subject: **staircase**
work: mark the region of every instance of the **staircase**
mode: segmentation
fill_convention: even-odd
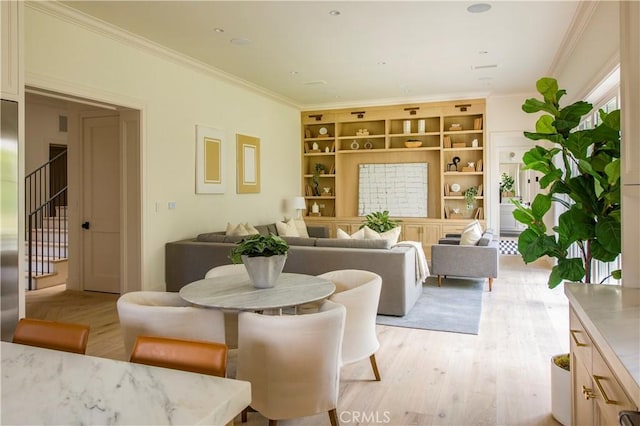
[[[68,276],[68,267],[67,263],[68,249],[67,191],[66,178],[66,150],[28,175],[25,179],[26,199],[26,218],[25,265],[27,289],[34,290],[66,283]],[[64,162],[64,167],[60,167],[60,162]],[[63,172],[65,176],[58,176]]]

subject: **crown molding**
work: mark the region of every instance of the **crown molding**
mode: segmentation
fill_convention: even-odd
[[[556,53],[549,69],[548,75],[552,76],[556,76],[560,74],[577,45],[590,21],[600,1],[580,1],[571,23]]]
[[[57,1],[30,1],[25,3],[25,7],[45,13],[51,16],[109,38],[113,40],[154,55],[177,64],[222,80],[289,106],[300,109],[300,105],[288,98],[259,86],[186,55],[132,33],[105,21],[96,18],[79,11],[69,6],[62,4]]]

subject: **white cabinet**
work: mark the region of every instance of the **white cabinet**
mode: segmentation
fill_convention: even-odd
[[[0,5],[0,89],[2,99],[19,101],[21,80],[20,77],[20,33],[19,28],[21,21],[21,12],[23,5],[19,2],[15,0],[1,0]]]
[[[504,203],[500,205],[500,232],[518,232],[522,231],[526,229],[524,225],[514,219],[513,212],[516,206],[511,203]]]

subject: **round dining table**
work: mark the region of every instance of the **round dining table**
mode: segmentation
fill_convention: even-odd
[[[335,292],[335,285],[329,280],[316,276],[292,273],[281,273],[273,288],[255,288],[246,274],[237,274],[207,278],[193,282],[185,286],[180,290],[179,295],[185,300],[199,306],[229,310],[248,311],[269,311],[296,306],[325,299]]]

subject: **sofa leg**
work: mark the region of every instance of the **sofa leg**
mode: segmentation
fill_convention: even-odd
[[[439,287],[441,287],[442,277],[441,275],[438,275],[438,280],[437,278],[438,286]]]
[[[490,293],[492,290],[493,278],[490,277],[488,278],[489,288]]]

